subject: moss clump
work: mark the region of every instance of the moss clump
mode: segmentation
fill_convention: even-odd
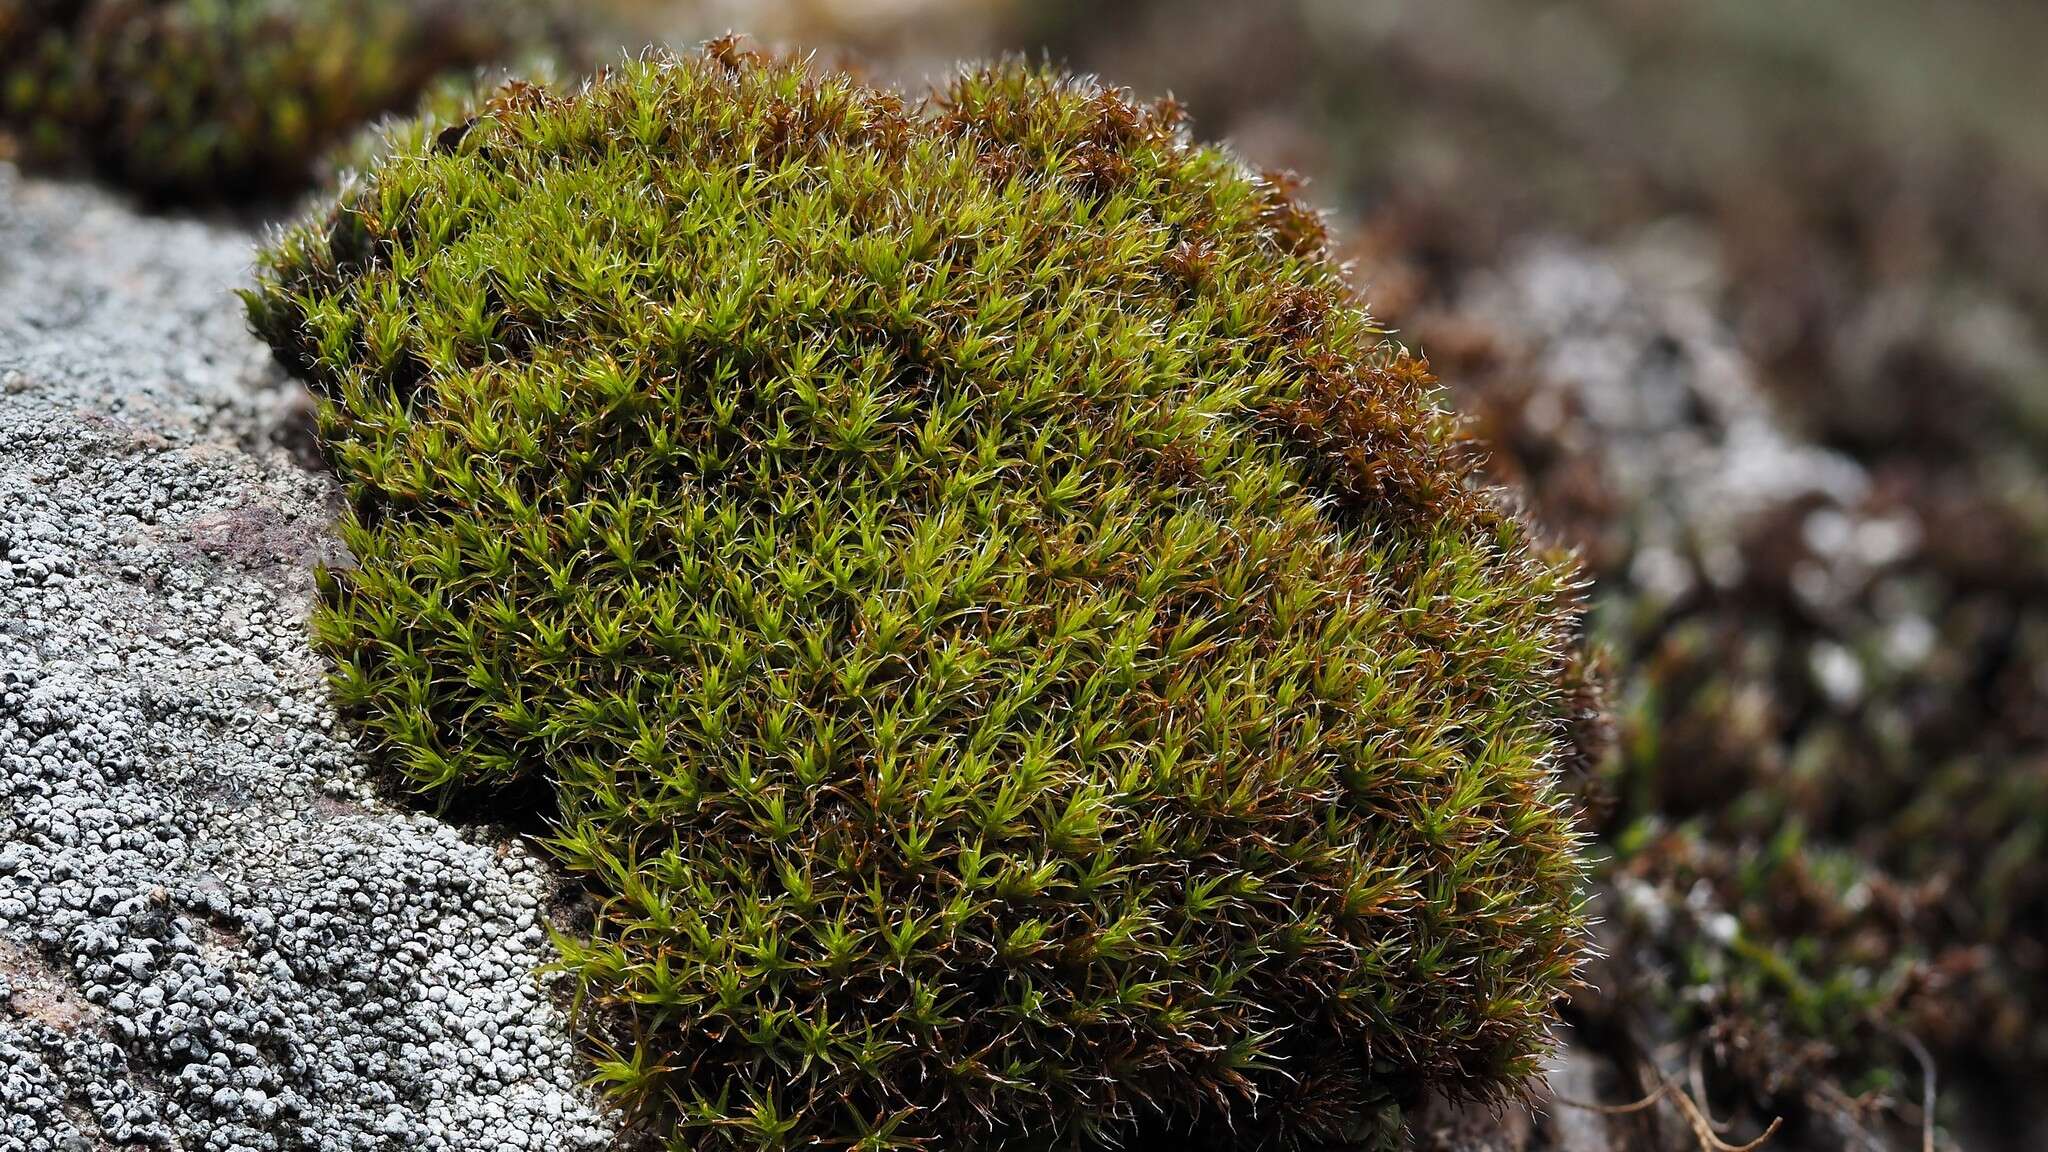
[[[547,23],[539,5],[496,0],[0,0],[0,122],[15,131],[30,161],[87,167],[134,190],[161,199],[243,199],[293,192],[308,182],[316,157],[375,115],[408,104],[435,76],[484,64],[541,40]]]
[[[1167,1130],[1195,1139],[1387,1139],[1401,1102],[1424,1088],[1499,1097],[1531,1072],[1580,953],[1575,834],[1551,786],[1573,692],[1564,668],[1575,577],[1477,493],[1425,370],[1393,349],[1344,288],[1313,213],[1217,151],[1190,146],[1170,110],[1020,67],[969,73],[927,105],[718,44],[703,58],[633,61],[572,92],[513,85],[463,123],[403,145],[267,254],[252,321],[323,396],[322,437],[347,489],[353,568],[327,573],[315,630],[369,744],[422,790],[551,790],[556,853],[597,897],[588,937],[563,942],[605,1081],[688,1148],[1064,1146]]]

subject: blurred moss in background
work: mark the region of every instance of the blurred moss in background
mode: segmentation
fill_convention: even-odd
[[[157,201],[250,201],[294,193],[314,177],[316,159],[375,115],[405,108],[434,80],[546,46],[560,25],[548,5],[527,0],[0,0],[0,117],[24,158],[40,166],[89,170]]]

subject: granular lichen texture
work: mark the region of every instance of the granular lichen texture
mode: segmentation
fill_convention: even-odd
[[[1575,574],[1479,492],[1426,371],[1391,345],[1345,288],[1314,213],[1217,150],[1190,145],[1172,108],[1018,65],[967,72],[925,103],[718,42],[700,57],[632,60],[571,91],[512,84],[448,127],[419,132],[266,253],[251,319],[322,397],[322,439],[346,487],[352,566],[329,572],[314,630],[367,745],[418,789],[511,807],[547,795],[553,852],[593,893],[591,920],[562,943],[600,1076],[675,1148],[1053,1148],[1172,1133],[1188,1144],[1389,1140],[1402,1105],[1429,1090],[1485,1097],[1514,1093],[1545,1050],[1554,999],[1574,981],[1582,933],[1575,831],[1552,782],[1566,745]]]
[[[539,44],[550,21],[546,4],[521,0],[0,0],[0,127],[12,128],[28,158],[41,164],[90,168],[135,191],[163,200],[235,200],[289,194],[305,186],[321,152],[353,134],[364,119],[404,106],[440,74],[465,71]]]

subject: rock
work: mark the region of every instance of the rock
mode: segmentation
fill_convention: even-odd
[[[230,225],[146,217],[89,188],[24,179],[0,167],[0,966],[0,1152],[134,1145],[209,1150],[546,1147],[566,1151],[607,1146],[612,1124],[579,1081],[584,1070],[558,1006],[534,970],[550,957],[541,921],[550,896],[547,870],[519,843],[461,830],[378,801],[327,699],[322,664],[305,637],[313,563],[338,554],[328,529],[332,482],[302,469],[266,433],[292,393],[244,326],[233,290],[244,278],[254,237]],[[474,1061],[435,1059],[423,1037],[483,1037]]]

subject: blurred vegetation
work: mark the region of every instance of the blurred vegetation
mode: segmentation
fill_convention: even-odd
[[[317,158],[379,114],[407,107],[434,79],[549,46],[555,26],[546,5],[522,0],[0,0],[0,124],[15,137],[24,159],[40,166],[87,169],[157,201],[251,201],[295,194],[315,178]]]

